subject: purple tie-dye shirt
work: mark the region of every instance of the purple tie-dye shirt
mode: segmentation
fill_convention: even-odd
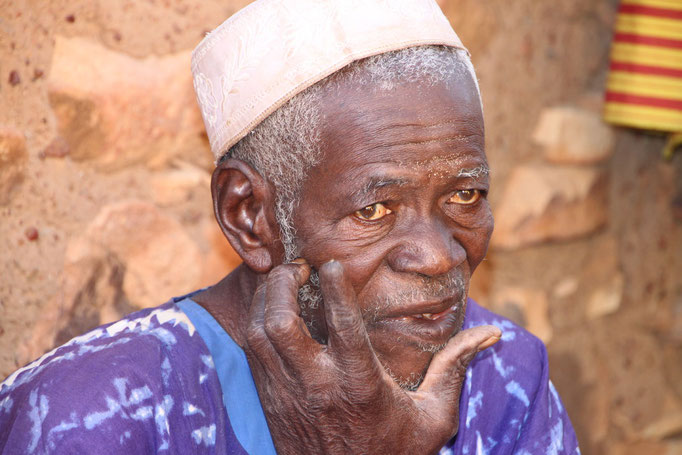
[[[153,453],[260,454],[275,453],[244,353],[205,310],[188,298],[182,297],[156,308],[143,310],[114,323],[100,327],[74,339],[14,373],[0,385],[0,454],[78,453],[107,454]],[[502,340],[478,356],[469,367],[460,402],[460,424],[458,434],[441,450],[441,454],[579,454],[577,442],[570,422],[557,393],[549,379],[546,350],[540,341],[523,329],[469,300],[464,327],[493,323],[503,330]]]

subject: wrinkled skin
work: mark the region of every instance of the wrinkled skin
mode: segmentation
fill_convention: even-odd
[[[477,352],[495,343],[501,335],[498,328],[486,326],[461,331],[469,278],[484,257],[492,230],[492,216],[485,196],[489,187],[483,146],[483,119],[473,81],[463,74],[451,86],[406,84],[390,92],[371,93],[361,85],[344,84],[324,98],[323,158],[306,179],[294,218],[302,260],[281,265],[282,250],[273,211],[274,190],[260,175],[240,160],[226,160],[214,173],[212,188],[217,218],[228,239],[246,263],[196,300],[208,309],[246,353],[278,453],[435,453],[457,432],[459,399],[466,368]],[[296,292],[308,278],[312,268],[319,272],[324,304],[302,315]],[[412,384],[413,392],[397,384]]]
[[[455,434],[458,423],[458,404],[466,368],[476,353],[497,341],[500,334],[498,328],[485,326],[460,332],[432,362],[425,380],[417,392],[407,392],[400,388],[386,372],[374,353],[351,285],[338,261],[325,263],[320,270],[329,336],[327,345],[320,345],[310,337],[298,316],[297,287],[305,282],[309,269],[307,265],[290,264],[278,267],[270,273],[265,285],[259,288],[254,297],[251,320],[247,336],[247,353],[277,451],[283,454],[317,453],[372,454],[386,453],[401,454],[435,453]]]

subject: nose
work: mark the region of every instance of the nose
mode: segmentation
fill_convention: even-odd
[[[466,251],[454,236],[452,231],[439,220],[430,220],[421,222],[409,229],[387,256],[389,266],[397,272],[415,273],[426,276],[435,276],[446,274],[466,260]]]

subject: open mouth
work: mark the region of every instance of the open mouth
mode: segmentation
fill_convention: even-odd
[[[438,320],[446,316],[456,310],[456,305],[448,308],[440,312],[436,313],[430,313],[424,312],[426,313],[415,314],[407,317],[418,319],[424,319],[432,321]]]
[[[438,321],[455,313],[460,306],[461,298],[453,296],[433,301],[424,301],[395,308],[385,314],[382,319],[389,320],[413,320],[415,319],[427,321]]]
[[[380,332],[388,335],[394,340],[399,340],[405,344],[417,346],[430,345],[440,345],[444,344],[461,329],[464,315],[464,305],[450,301],[450,305],[437,312],[432,311],[418,312],[391,317],[387,317],[377,321],[372,325]],[[444,307],[443,302],[437,310]]]

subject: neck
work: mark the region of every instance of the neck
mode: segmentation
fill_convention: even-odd
[[[249,312],[253,296],[260,281],[260,276],[245,265],[241,265],[215,285],[193,297],[193,300],[205,308],[240,347],[244,348],[246,341],[246,331],[249,319]]]

